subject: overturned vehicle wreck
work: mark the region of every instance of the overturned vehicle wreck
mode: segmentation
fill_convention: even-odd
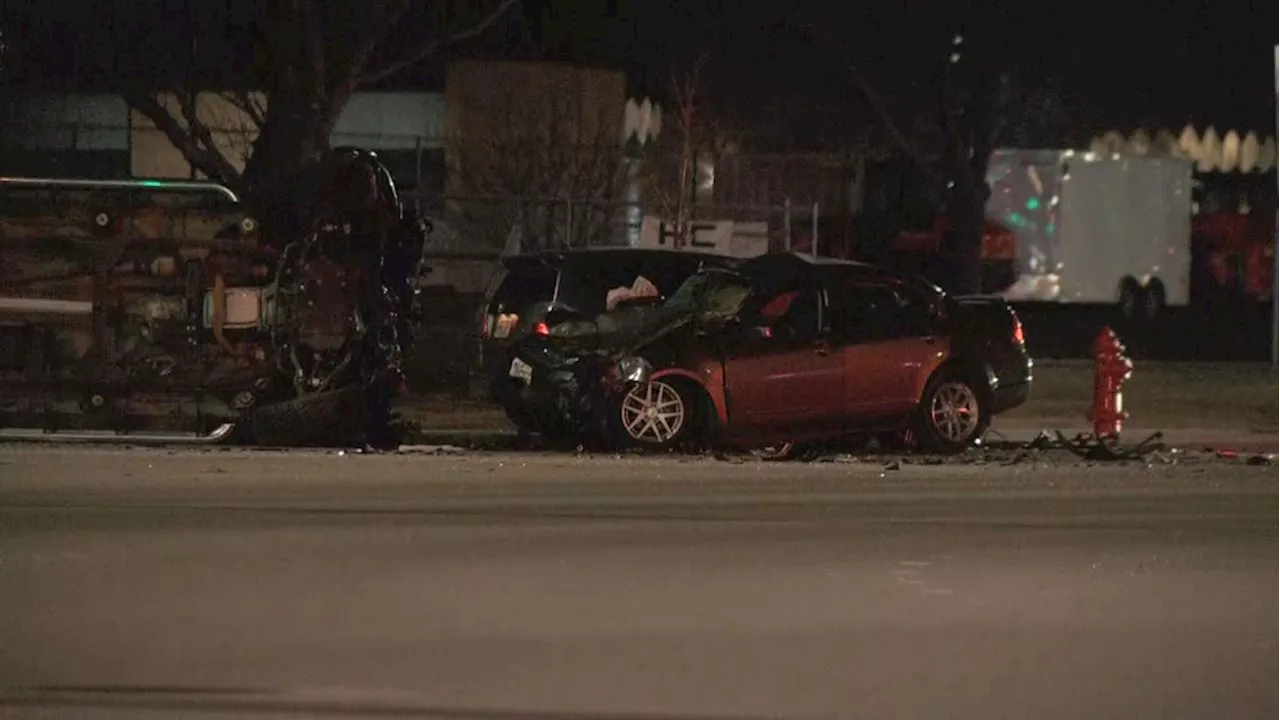
[[[233,439],[271,445],[356,442],[386,443],[390,394],[401,385],[400,366],[413,341],[417,278],[420,273],[425,228],[402,207],[389,174],[372,154],[344,150],[330,162],[331,192],[347,200],[315,216],[311,231],[272,245],[232,190],[207,182],[0,179],[0,239],[5,263],[0,264],[0,438],[213,442]]]
[[[705,270],[659,304],[624,307],[592,318],[578,317],[569,307],[547,308],[543,327],[511,348],[509,383],[540,432],[559,442],[594,442],[659,449],[700,447],[715,444],[767,450],[783,456],[806,444],[823,443],[850,436],[874,435],[931,450],[954,451],[980,441],[994,415],[1024,403],[1030,389],[1032,365],[1015,312],[997,297],[951,297],[924,281],[892,275],[872,266],[782,253],[748,260],[735,270]]]

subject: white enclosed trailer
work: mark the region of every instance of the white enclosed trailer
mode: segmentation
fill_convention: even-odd
[[[1015,282],[1001,294],[1010,301],[1106,304],[1118,303],[1124,312],[1153,315],[1166,305],[1186,305],[1189,300],[1191,260],[1190,239],[1192,168],[1190,161],[1181,158],[1099,154],[1066,150],[999,150],[993,153],[988,173],[992,193],[987,205],[988,218],[1007,227],[1016,237]]]

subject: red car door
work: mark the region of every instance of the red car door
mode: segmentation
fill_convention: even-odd
[[[843,362],[843,388],[849,415],[860,419],[871,420],[905,415],[915,410],[925,380],[947,355],[947,340],[930,325],[926,310],[891,283],[859,283],[841,288],[832,294],[832,336]]]
[[[834,351],[821,330],[821,296],[815,291],[794,296],[775,318],[766,313],[761,319],[762,324],[741,328],[743,336],[731,343],[726,352],[725,382],[729,424],[731,433],[769,433],[790,428],[801,430],[826,424],[843,414],[843,361],[839,353]]]

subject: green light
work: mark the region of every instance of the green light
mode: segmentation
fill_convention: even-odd
[[[1029,210],[1034,210],[1040,207],[1040,202],[1038,198],[1033,198],[1026,200],[1026,208]]]
[[[1055,232],[1056,228],[1055,224],[1051,222],[1046,225],[1045,229],[1046,235],[1051,235]]]
[[[160,181],[154,180],[144,180],[139,183],[144,187],[164,187],[164,183]]]

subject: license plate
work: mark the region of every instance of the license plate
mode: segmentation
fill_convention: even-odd
[[[533,367],[519,358],[514,358],[509,371],[509,376],[523,381],[526,385],[531,383]]]

